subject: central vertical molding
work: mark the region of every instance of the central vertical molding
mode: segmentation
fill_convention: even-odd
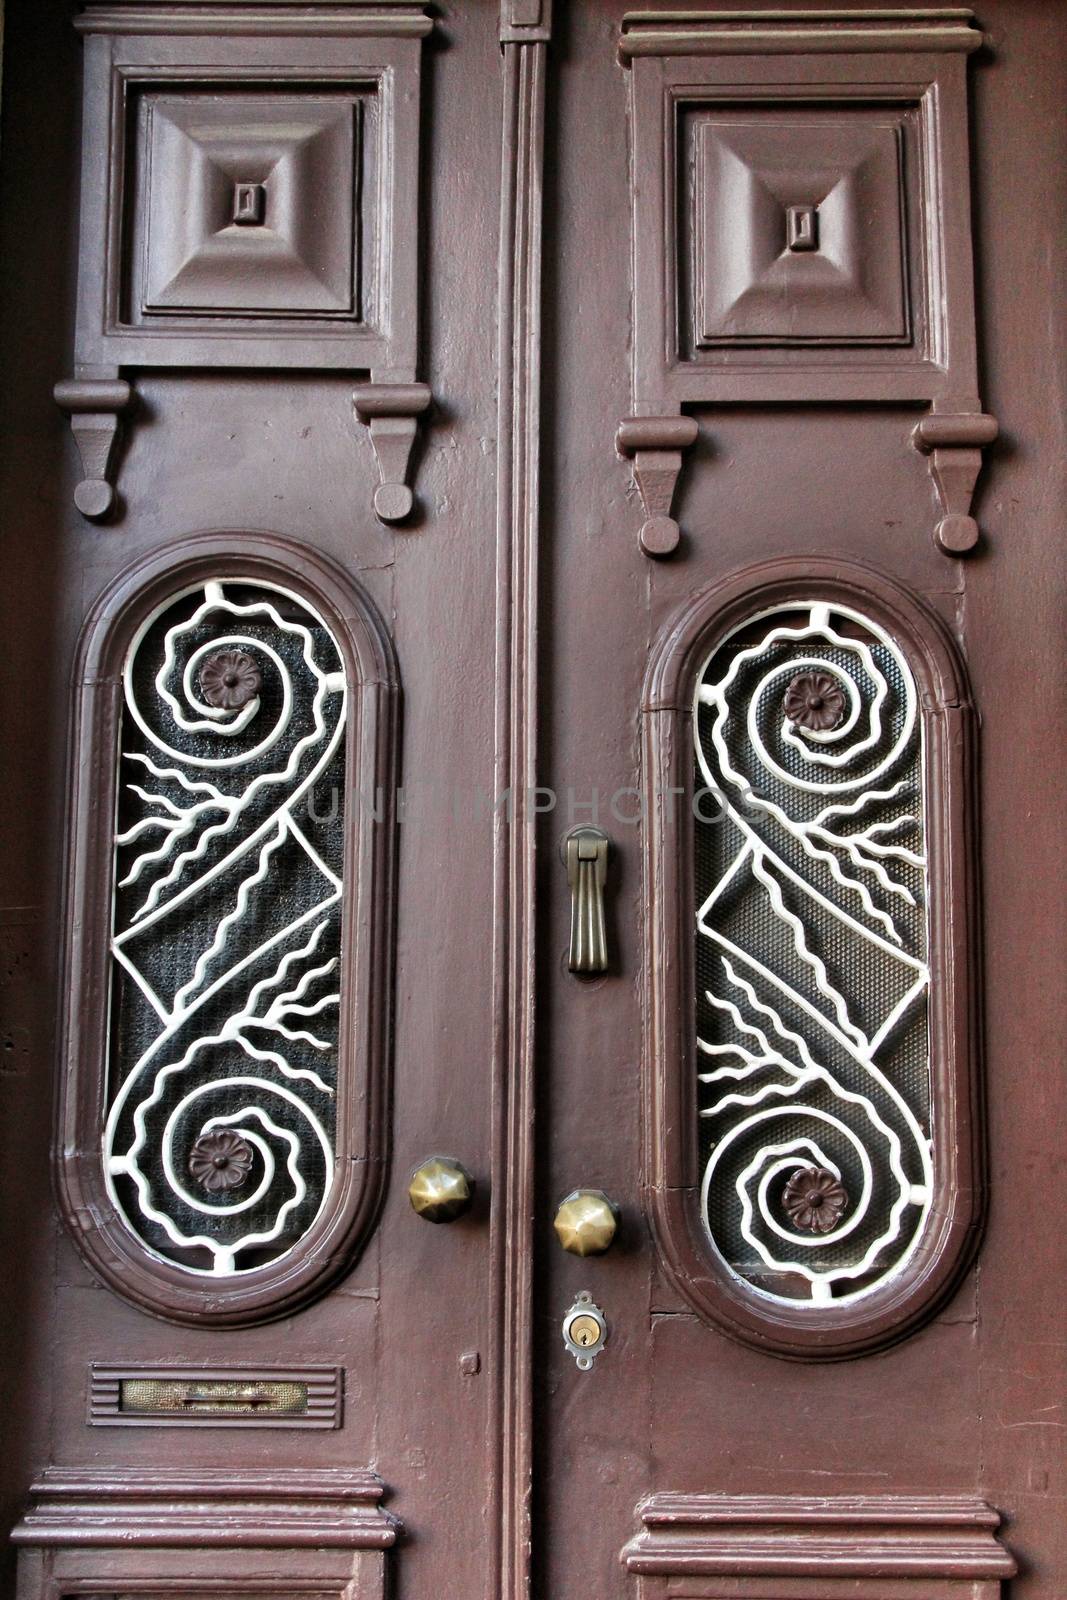
[[[492,1591],[497,1600],[521,1600],[529,1593],[532,1420],[532,1339],[534,1140],[533,1006],[535,881],[536,692],[539,461],[541,245],[545,78],[550,0],[502,0],[503,104],[498,322],[499,425],[498,430],[495,718],[495,799],[508,798],[494,810],[494,925],[493,1194],[491,1232],[493,1321],[492,1362],[496,1457],[491,1489]]]

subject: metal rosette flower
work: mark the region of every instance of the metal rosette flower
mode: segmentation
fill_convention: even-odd
[[[752,618],[718,645],[699,677],[694,708],[698,1102],[704,1162],[702,1205],[710,1241],[729,1269],[757,1292],[787,1301],[840,1302],[866,1295],[904,1264],[919,1238],[931,1193],[926,868],[924,852],[922,729],[915,683],[907,660],[889,634],[858,612],[812,600]],[[819,1203],[797,1204],[804,1183],[826,1191]]]
[[[109,1106],[103,1148],[110,1193],[125,1222],[151,1252],[191,1272],[221,1274],[250,1271],[288,1252],[311,1227],[332,1184],[338,1035],[346,684],[341,652],[327,626],[299,596],[265,583],[221,579],[176,596],[146,622],[131,646],[125,666],[113,951],[117,979],[112,1006]],[[211,1150],[221,1159],[227,1147],[231,1160],[210,1170]]]
[[[202,1134],[194,1143],[190,1151],[188,1162],[189,1171],[206,1191],[213,1193],[241,1186],[248,1177],[254,1162],[253,1148],[241,1135],[225,1127],[215,1127]]]

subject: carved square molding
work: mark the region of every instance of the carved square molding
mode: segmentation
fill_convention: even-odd
[[[914,441],[928,455],[941,510],[936,539],[949,554],[971,549],[979,534],[969,509],[982,446],[995,437],[996,423],[982,413],[977,384],[967,111],[967,59],[984,41],[968,10],[642,11],[624,15],[617,48],[631,79],[633,251],[633,413],[616,435],[619,452],[632,458],[647,517],[640,538],[648,555],[670,554],[680,535],[669,509],[681,461],[661,441],[684,407],[752,403],[917,403],[929,408]]]
[[[200,0],[175,8],[91,0],[75,24],[85,39],[79,275],[74,377],[57,386],[56,401],[70,416],[85,472],[74,501],[89,519],[104,519],[115,507],[114,469],[120,417],[135,409],[130,377],[139,368],[341,370],[360,378],[356,419],[369,425],[380,479],[373,492],[379,518],[396,522],[412,508],[406,477],[417,417],[429,405],[429,390],[418,379],[418,190],[422,40],[434,27],[422,0],[338,0],[325,9],[280,1],[264,8],[221,7]]]
[[[694,343],[700,347],[743,342],[782,345],[823,342],[838,344],[907,344],[910,339],[903,208],[901,201],[901,118],[857,112],[826,116],[748,112],[699,117],[695,131],[694,242]]]
[[[137,149],[142,178],[134,216],[143,233],[143,249],[133,248],[131,306],[143,314],[342,317],[358,323],[355,208],[359,100],[355,97],[267,96],[250,103],[246,97],[147,94],[140,108]]]
[[[619,52],[631,70],[633,162],[635,401],[649,412],[667,404],[805,401],[943,401],[976,395],[965,62],[983,36],[959,13],[933,29],[922,22],[941,13],[901,13],[901,23],[843,21],[839,13],[805,12],[803,24],[787,27],[774,13],[638,14],[624,19]]]

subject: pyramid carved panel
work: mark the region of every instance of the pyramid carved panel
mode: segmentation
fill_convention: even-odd
[[[140,140],[144,156],[146,225],[142,263],[135,263],[136,298],[143,313],[240,314],[250,316],[356,316],[358,291],[354,220],[359,106],[353,96],[209,96],[197,94],[146,95],[142,109]]]
[[[832,117],[754,111],[717,113],[700,118],[694,130],[695,342],[700,346],[736,341],[767,343],[907,343],[910,337],[901,182],[901,125],[897,113],[838,112]]]

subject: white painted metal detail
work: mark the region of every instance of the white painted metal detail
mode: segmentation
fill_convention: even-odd
[[[266,582],[211,581],[174,597],[145,621],[132,643],[125,662],[114,880],[109,1100],[103,1143],[109,1193],[122,1219],[151,1254],[191,1273],[225,1275],[254,1271],[291,1251],[313,1224],[332,1186],[339,1017],[346,687],[342,656],[327,625],[299,596]]]
[[[854,611],[817,602],[760,614],[732,632],[715,650],[699,675],[694,712],[696,763],[695,827],[698,1096],[703,1164],[702,1209],[711,1243],[731,1272],[758,1294],[793,1304],[820,1306],[858,1301],[903,1268],[921,1236],[932,1194],[923,735],[916,685],[904,655],[882,628]]]

